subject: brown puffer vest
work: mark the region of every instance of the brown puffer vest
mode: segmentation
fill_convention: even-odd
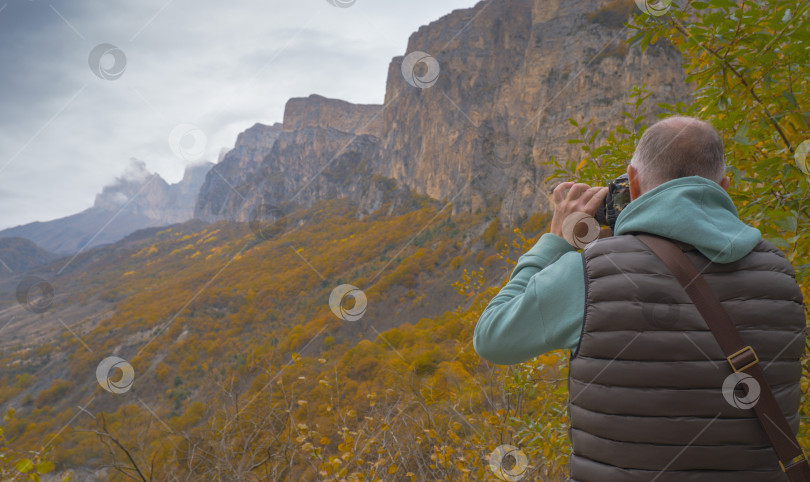
[[[708,327],[677,280],[659,258],[633,235],[624,235],[592,242],[583,253],[586,293],[585,317],[580,343],[571,358],[569,377],[569,410],[573,451],[569,464],[570,480],[580,482],[659,481],[754,482],[787,480],[753,410],[733,406],[735,392],[723,391],[723,383],[732,371]],[[726,264],[712,263],[692,246],[679,244],[715,292],[745,340],[756,350],[768,381],[794,433],[798,430],[801,368],[799,360],[805,345],[805,319],[801,292],[795,280],[793,268],[778,249],[762,240],[752,252],[737,262]],[[741,384],[736,395],[744,402],[749,400]]]

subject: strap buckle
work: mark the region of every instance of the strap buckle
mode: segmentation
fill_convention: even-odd
[[[803,453],[794,457],[788,461],[787,466],[780,461],[779,460],[779,464],[784,473],[788,471],[788,470],[801,463],[805,462],[806,458],[805,454]]]
[[[740,372],[756,364],[759,360],[757,355],[751,346],[749,345],[727,357],[727,359],[734,372]],[[735,362],[744,363],[744,365],[738,368]]]

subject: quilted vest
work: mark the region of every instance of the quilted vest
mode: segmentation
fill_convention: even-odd
[[[569,464],[571,482],[668,481],[747,482],[788,481],[755,414],[745,403],[751,401],[741,383],[735,391],[723,390],[724,380],[733,373],[712,333],[679,283],[654,253],[632,234],[597,240],[582,251],[586,292],[585,316],[580,343],[570,358],[568,410],[571,422],[570,434],[573,450]],[[726,264],[712,263],[692,246],[677,243],[705,278],[736,325],[744,341],[754,347],[768,381],[794,433],[799,429],[801,358],[805,344],[805,319],[802,296],[791,266],[780,251],[764,240],[750,253],[737,262]]]

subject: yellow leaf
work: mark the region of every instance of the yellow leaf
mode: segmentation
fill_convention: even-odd
[[[28,459],[23,459],[18,462],[15,467],[17,471],[23,473],[27,473],[31,471],[34,467],[33,463]]]

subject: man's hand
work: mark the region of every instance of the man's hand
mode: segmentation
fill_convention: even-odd
[[[566,217],[576,212],[583,212],[593,217],[597,210],[608,194],[608,187],[591,187],[583,183],[563,182],[556,187],[553,192],[553,199],[555,208],[551,224],[550,232],[558,236],[563,237],[562,228],[563,222]],[[569,190],[566,195],[565,190]]]

